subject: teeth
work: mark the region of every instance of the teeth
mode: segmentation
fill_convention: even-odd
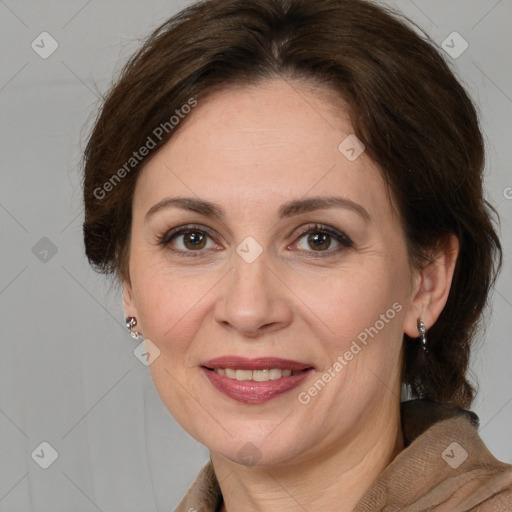
[[[291,370],[271,369],[270,372],[270,380],[274,380],[278,379],[282,377],[286,377],[291,375]]]
[[[261,382],[268,381],[270,378],[270,370],[265,369],[263,370],[254,370],[252,373],[252,380]]]
[[[240,381],[251,380],[253,376],[253,372],[250,370],[243,370],[237,369],[236,372],[236,380]]]
[[[224,369],[218,368],[220,369],[214,369],[215,372],[226,377],[240,381],[245,381],[250,380],[258,382],[264,382],[270,380],[275,380],[297,374],[300,372],[293,372],[288,369],[276,369],[250,370],[234,369],[228,368]]]

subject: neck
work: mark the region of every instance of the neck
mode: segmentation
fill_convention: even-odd
[[[305,461],[284,466],[263,468],[242,466],[216,454],[210,454],[224,500],[221,512],[229,512],[241,510],[245,512],[284,512],[302,510],[336,510],[340,512],[351,512],[356,505],[384,469],[404,447],[399,415],[380,429],[371,426],[373,432],[372,441],[368,442],[368,429],[361,429],[359,434],[349,443],[341,448],[332,447]]]

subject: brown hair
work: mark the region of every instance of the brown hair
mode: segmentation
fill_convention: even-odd
[[[454,233],[459,239],[460,251],[448,301],[439,318],[428,333],[430,351],[427,355],[405,335],[403,379],[415,396],[445,401],[458,406],[469,406],[475,393],[466,376],[471,342],[501,262],[501,245],[492,223],[493,209],[483,197],[482,182],[484,147],[474,106],[428,36],[419,35],[395,14],[364,0],[206,0],[188,7],[156,29],[127,64],[106,97],[84,154],[85,246],[88,259],[98,270],[129,280],[128,255],[132,199],[137,176],[143,166],[180,126],[169,122],[184,106],[230,84],[248,84],[277,77],[321,83],[337,92],[348,103],[354,132],[365,144],[367,154],[379,165],[399,211],[412,261],[419,266],[448,233]],[[150,136],[155,147],[144,156],[133,154],[147,144]]]

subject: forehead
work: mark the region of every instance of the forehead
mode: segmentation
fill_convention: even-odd
[[[364,152],[351,162],[339,146],[349,137],[353,137],[349,116],[343,100],[335,96],[331,90],[295,81],[274,80],[256,85],[226,88],[200,100],[192,112],[182,122],[175,134],[145,167],[139,179],[138,188],[144,191],[135,198],[147,204],[170,193],[190,195],[195,194],[204,199],[231,202],[235,200],[264,207],[266,203],[276,198],[286,199],[302,197],[308,194],[317,195],[339,193],[368,204],[369,210],[381,200],[384,188],[380,172]]]

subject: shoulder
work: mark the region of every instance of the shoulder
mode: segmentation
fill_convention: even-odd
[[[512,512],[512,466],[495,458],[478,435],[478,416],[470,411],[450,407],[438,402],[418,400],[402,404],[402,423],[405,447],[382,473],[363,501],[362,505],[378,503],[395,506],[397,510],[431,510],[465,512]],[[363,506],[360,510],[369,510]]]

